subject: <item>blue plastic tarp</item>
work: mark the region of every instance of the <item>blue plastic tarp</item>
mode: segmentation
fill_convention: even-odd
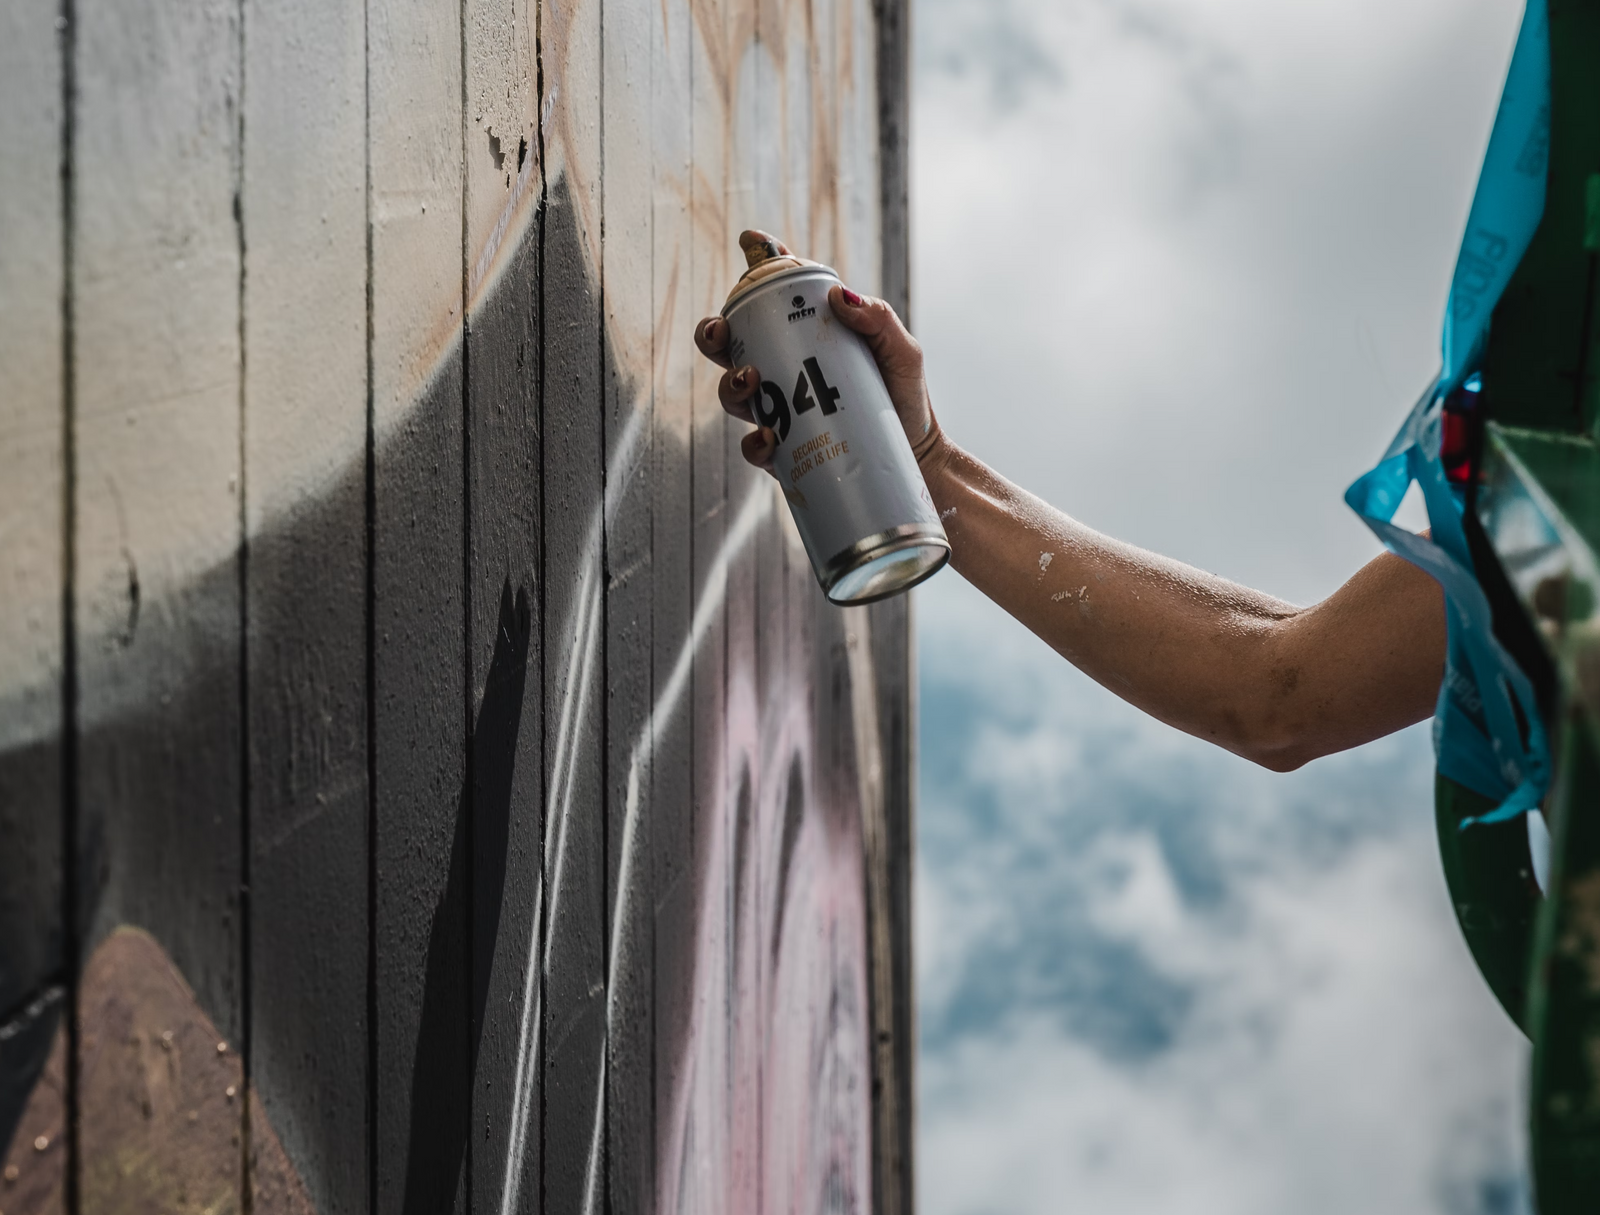
[[[1547,739],[1529,680],[1493,634],[1491,608],[1476,578],[1463,524],[1464,500],[1448,481],[1440,460],[1444,401],[1477,374],[1484,354],[1492,313],[1542,219],[1548,173],[1551,75],[1547,0],[1528,0],[1458,258],[1443,326],[1442,371],[1411,411],[1380,462],[1348,488],[1345,499],[1389,549],[1431,574],[1445,590],[1448,627],[1447,663],[1433,725],[1439,773],[1498,803],[1498,808],[1478,821],[1505,820],[1539,805],[1549,784],[1550,763]],[[1394,526],[1394,515],[1413,480],[1420,486],[1432,529],[1427,537]]]

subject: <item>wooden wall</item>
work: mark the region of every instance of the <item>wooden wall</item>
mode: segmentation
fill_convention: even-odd
[[[0,1104],[0,1211],[589,1212],[910,1211],[912,1029],[909,940],[912,676],[907,602],[841,612],[822,600],[773,483],[747,469],[690,334],[738,274],[737,231],[761,227],[905,306],[905,10],[893,0],[20,0],[0,12]]]

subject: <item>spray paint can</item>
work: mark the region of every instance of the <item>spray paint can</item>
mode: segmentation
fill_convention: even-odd
[[[751,403],[758,424],[771,428],[778,439],[773,466],[819,582],[831,602],[861,605],[905,591],[938,571],[949,560],[950,546],[874,358],[862,338],[836,318],[826,297],[841,279],[827,266],[780,253],[775,243],[750,241],[744,248],[749,268],[730,294],[721,314],[729,324],[729,352],[735,366],[753,364],[764,378]]]

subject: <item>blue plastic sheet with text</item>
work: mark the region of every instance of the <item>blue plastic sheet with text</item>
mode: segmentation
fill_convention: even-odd
[[[1491,316],[1543,215],[1548,168],[1551,75],[1547,0],[1528,0],[1459,254],[1443,325],[1443,366],[1438,378],[1416,403],[1379,463],[1348,488],[1344,499],[1390,549],[1439,581],[1447,599],[1447,663],[1434,718],[1434,742],[1439,773],[1497,802],[1497,809],[1476,821],[1501,821],[1540,805],[1551,775],[1548,742],[1529,679],[1493,634],[1491,608],[1476,577],[1463,526],[1464,497],[1447,479],[1440,458],[1444,400],[1477,374],[1485,350]],[[1419,485],[1431,525],[1430,536],[1419,536],[1394,525],[1393,518],[1412,481]]]

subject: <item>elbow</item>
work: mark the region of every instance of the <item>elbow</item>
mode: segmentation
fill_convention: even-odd
[[[1280,710],[1263,712],[1259,708],[1253,713],[1230,714],[1232,728],[1229,750],[1252,763],[1275,773],[1290,773],[1326,753],[1324,742],[1316,730]]]
[[[1303,672],[1305,664],[1284,653],[1281,645],[1272,645],[1263,656],[1269,659],[1256,673],[1232,686],[1224,715],[1234,746],[1228,748],[1256,765],[1276,773],[1291,773],[1332,750],[1325,717],[1325,705],[1312,696]]]
[[[1319,753],[1302,745],[1289,744],[1278,746],[1268,746],[1256,745],[1244,751],[1242,756],[1259,766],[1276,773],[1288,773],[1297,770],[1313,759],[1319,757]]]

